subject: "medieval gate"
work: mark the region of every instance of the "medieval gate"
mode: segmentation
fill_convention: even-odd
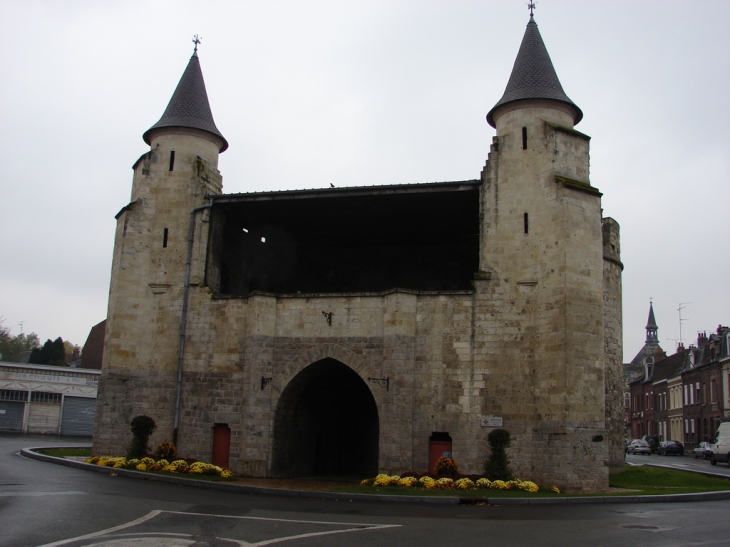
[[[280,476],[349,475],[374,475],[378,468],[379,421],[376,403],[367,385],[358,374],[346,365],[332,358],[325,358],[304,368],[287,385],[277,403],[274,421],[274,436],[272,460],[272,474]]]

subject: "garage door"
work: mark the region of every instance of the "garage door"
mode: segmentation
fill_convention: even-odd
[[[90,398],[72,397],[66,396],[63,402],[63,410],[61,424],[61,435],[68,435],[92,436],[93,432],[96,404],[96,398]]]
[[[11,432],[21,432],[22,430],[25,402],[20,402],[0,401],[0,431]]]
[[[61,404],[49,403],[39,403],[31,402],[30,405],[28,419],[28,433],[57,434],[59,429],[60,409]]]

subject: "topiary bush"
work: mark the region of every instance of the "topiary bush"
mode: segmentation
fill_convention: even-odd
[[[514,478],[509,466],[508,458],[505,449],[510,446],[511,440],[510,433],[504,429],[495,429],[489,433],[487,440],[490,446],[491,452],[485,463],[485,475],[491,481],[501,480],[502,481],[509,481]]]
[[[141,415],[133,418],[130,424],[133,436],[128,453],[128,459],[140,458],[150,449],[147,445],[149,438],[156,428],[156,425],[153,419],[145,415]]]

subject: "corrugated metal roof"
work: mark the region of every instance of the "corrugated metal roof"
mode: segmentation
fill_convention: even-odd
[[[476,189],[482,184],[482,180],[468,180],[464,181],[440,182],[386,185],[359,186],[288,190],[213,195],[207,196],[219,203],[241,201],[247,201],[281,199],[291,199],[321,197],[339,197],[361,195],[421,193],[425,192],[450,191],[462,191]]]

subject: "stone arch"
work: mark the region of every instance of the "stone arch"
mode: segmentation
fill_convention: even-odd
[[[276,408],[280,396],[290,381],[305,368],[318,361],[328,358],[333,359],[347,366],[359,375],[367,385],[379,408],[381,408],[383,389],[373,389],[379,386],[369,383],[368,378],[381,378],[381,372],[371,365],[365,357],[339,344],[328,343],[315,346],[304,351],[289,361],[282,367],[274,373],[272,383],[272,407]]]
[[[349,475],[371,475],[376,473],[378,466],[380,429],[378,407],[369,386],[357,372],[337,359],[324,357],[302,368],[286,385],[277,399],[273,419],[273,437],[271,467],[273,476]]]

